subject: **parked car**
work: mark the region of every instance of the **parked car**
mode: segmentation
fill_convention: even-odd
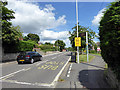
[[[35,61],[42,60],[42,54],[41,56],[38,52],[32,51],[28,52],[22,52],[17,56],[17,60],[18,64],[22,63],[26,63],[27,62],[31,63],[31,64],[35,62]]]

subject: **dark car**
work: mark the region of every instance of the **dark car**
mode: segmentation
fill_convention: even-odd
[[[42,60],[42,54],[41,56],[38,52],[32,51],[28,52],[22,52],[17,56],[17,60],[18,64],[23,63],[27,63],[27,62],[31,63],[31,64],[35,62],[35,61]]]

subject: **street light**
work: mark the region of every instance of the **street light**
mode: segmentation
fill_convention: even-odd
[[[77,0],[76,1],[76,15],[77,27],[77,38],[78,36],[78,7]],[[77,62],[79,65],[79,46],[77,46]]]

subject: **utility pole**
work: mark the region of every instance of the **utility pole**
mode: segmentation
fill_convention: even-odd
[[[76,1],[76,15],[77,27],[77,38],[78,36],[78,7],[77,0]],[[79,46],[77,46],[77,62],[79,65]]]

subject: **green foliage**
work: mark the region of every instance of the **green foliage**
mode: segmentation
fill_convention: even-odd
[[[59,47],[58,48],[58,50],[63,51],[61,50],[65,49],[66,44],[61,40],[57,40],[56,42],[55,40],[55,46]]]
[[[33,49],[35,44],[37,44],[33,41],[21,41],[20,40],[19,45],[18,51],[32,51],[32,49]]]
[[[41,50],[46,52],[47,51],[56,51],[57,49],[57,47],[53,47],[53,45],[49,45],[43,44],[45,45],[40,45],[39,47]]]
[[[88,27],[89,28],[83,27],[85,26],[78,25],[78,33],[80,36],[80,33],[84,32],[88,32],[88,42],[93,45],[93,40],[91,40],[95,37],[98,37],[94,34],[96,33],[92,31],[94,30],[92,30]],[[71,44],[74,50],[78,49],[75,47],[75,43],[74,40],[76,36],[77,38],[77,26],[76,26],[72,28],[73,30],[73,32],[69,32],[71,36],[70,35],[69,39],[71,42]],[[86,36],[82,36],[84,37],[81,37],[81,46],[82,44],[81,48],[85,48],[86,46]]]
[[[69,51],[73,51],[73,48],[71,47],[65,48]]]
[[[29,33],[27,36],[25,36],[23,40],[28,41],[28,40],[35,41],[37,44],[40,39],[38,35],[36,34]]]
[[[117,74],[116,74],[120,81],[120,62],[119,57],[120,59],[119,55],[120,57],[120,0],[119,2],[115,2],[111,3],[111,4],[108,8],[104,13],[104,17],[103,15],[101,22],[100,20],[99,32],[100,38],[100,42],[101,52],[102,56],[104,59],[108,64],[108,66],[112,68]]]
[[[5,6],[9,3],[1,1],[0,0],[0,4],[1,6],[0,11],[2,14],[2,18],[0,24],[2,27],[2,45],[4,49],[4,52],[8,53],[9,52],[16,52],[18,49],[17,45],[19,44],[19,38],[22,37],[22,32],[20,31],[20,27],[18,26],[14,27],[10,21],[10,20],[15,18],[13,14],[14,14],[14,11],[10,10],[6,7]]]
[[[90,50],[90,53],[95,53],[93,54],[97,53],[96,50]]]
[[[54,45],[48,42],[45,42],[45,45]]]

